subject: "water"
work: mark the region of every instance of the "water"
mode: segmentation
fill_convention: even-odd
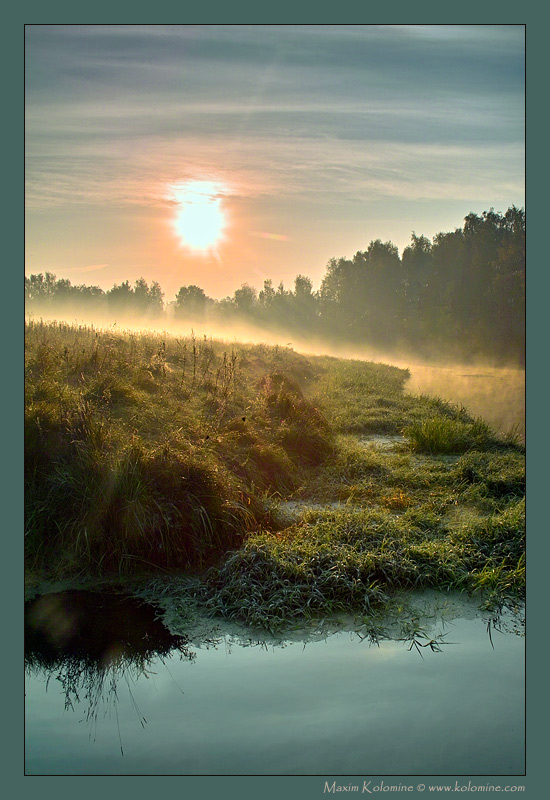
[[[341,631],[318,640],[302,641],[299,636],[278,642],[237,636],[226,630],[199,644],[180,636],[169,641],[156,629],[145,635],[139,625],[135,641],[125,629],[116,645],[101,633],[103,657],[95,644],[92,655],[85,651],[84,640],[63,626],[64,643],[47,641],[43,620],[56,617],[42,611],[27,630],[26,728],[26,774],[271,775],[515,775],[524,774],[524,639],[508,625],[508,633],[488,628],[488,620],[465,607],[462,616],[434,622],[427,637],[416,641],[426,645],[431,637],[445,634],[434,647],[415,647],[413,641],[379,641],[379,646],[351,631]]]
[[[399,365],[410,369],[411,376],[406,385],[406,390],[412,394],[424,394],[438,397],[460,405],[464,405],[473,416],[479,416],[486,420],[496,431],[505,434],[515,432],[521,439],[525,440],[525,369],[464,366],[453,365],[448,367],[404,363]]]

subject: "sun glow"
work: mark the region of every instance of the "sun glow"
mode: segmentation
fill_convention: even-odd
[[[177,235],[183,245],[198,251],[214,250],[222,238],[226,224],[226,217],[222,207],[222,196],[224,188],[221,184],[209,181],[192,181],[175,186],[172,191],[172,196],[178,205],[174,222],[174,227]]]

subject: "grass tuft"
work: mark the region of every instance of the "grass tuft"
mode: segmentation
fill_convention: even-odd
[[[472,450],[486,451],[502,445],[501,443],[484,420],[478,419],[469,422],[459,418],[452,419],[442,415],[435,415],[405,427],[403,431],[412,451],[421,453],[438,454],[463,453]]]

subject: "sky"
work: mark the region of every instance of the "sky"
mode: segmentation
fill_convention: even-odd
[[[318,289],[330,258],[351,257],[375,239],[390,240],[403,252],[413,232],[429,237],[460,227],[466,213],[524,205],[525,27],[512,25],[330,25],[78,26],[27,25],[25,41],[25,274],[53,272],[57,277],[106,289],[125,280],[159,281],[168,303],[182,286],[198,285],[216,299],[230,295],[245,282],[260,290],[266,278],[291,289],[297,274],[307,275]]]

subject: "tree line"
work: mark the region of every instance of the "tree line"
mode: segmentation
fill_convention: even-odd
[[[330,341],[387,350],[411,350],[426,356],[486,357],[498,360],[524,361],[525,340],[525,240],[526,222],[524,209],[512,206],[503,214],[492,210],[466,216],[462,227],[435,236],[430,240],[413,232],[401,256],[392,241],[372,240],[366,250],[357,252],[352,258],[330,258],[319,289],[314,291],[312,281],[304,275],[295,276],[293,289],[286,289],[282,282],[275,288],[271,280],[265,280],[260,292],[246,283],[225,299],[213,300],[197,285],[182,286],[172,301],[165,304],[161,286],[155,281],[150,285],[141,277],[132,287],[127,280],[105,292],[98,286],[75,285],[48,272],[24,278],[27,310],[67,309],[159,320],[164,317],[201,322],[246,322],[267,330],[303,338],[311,336]]]

